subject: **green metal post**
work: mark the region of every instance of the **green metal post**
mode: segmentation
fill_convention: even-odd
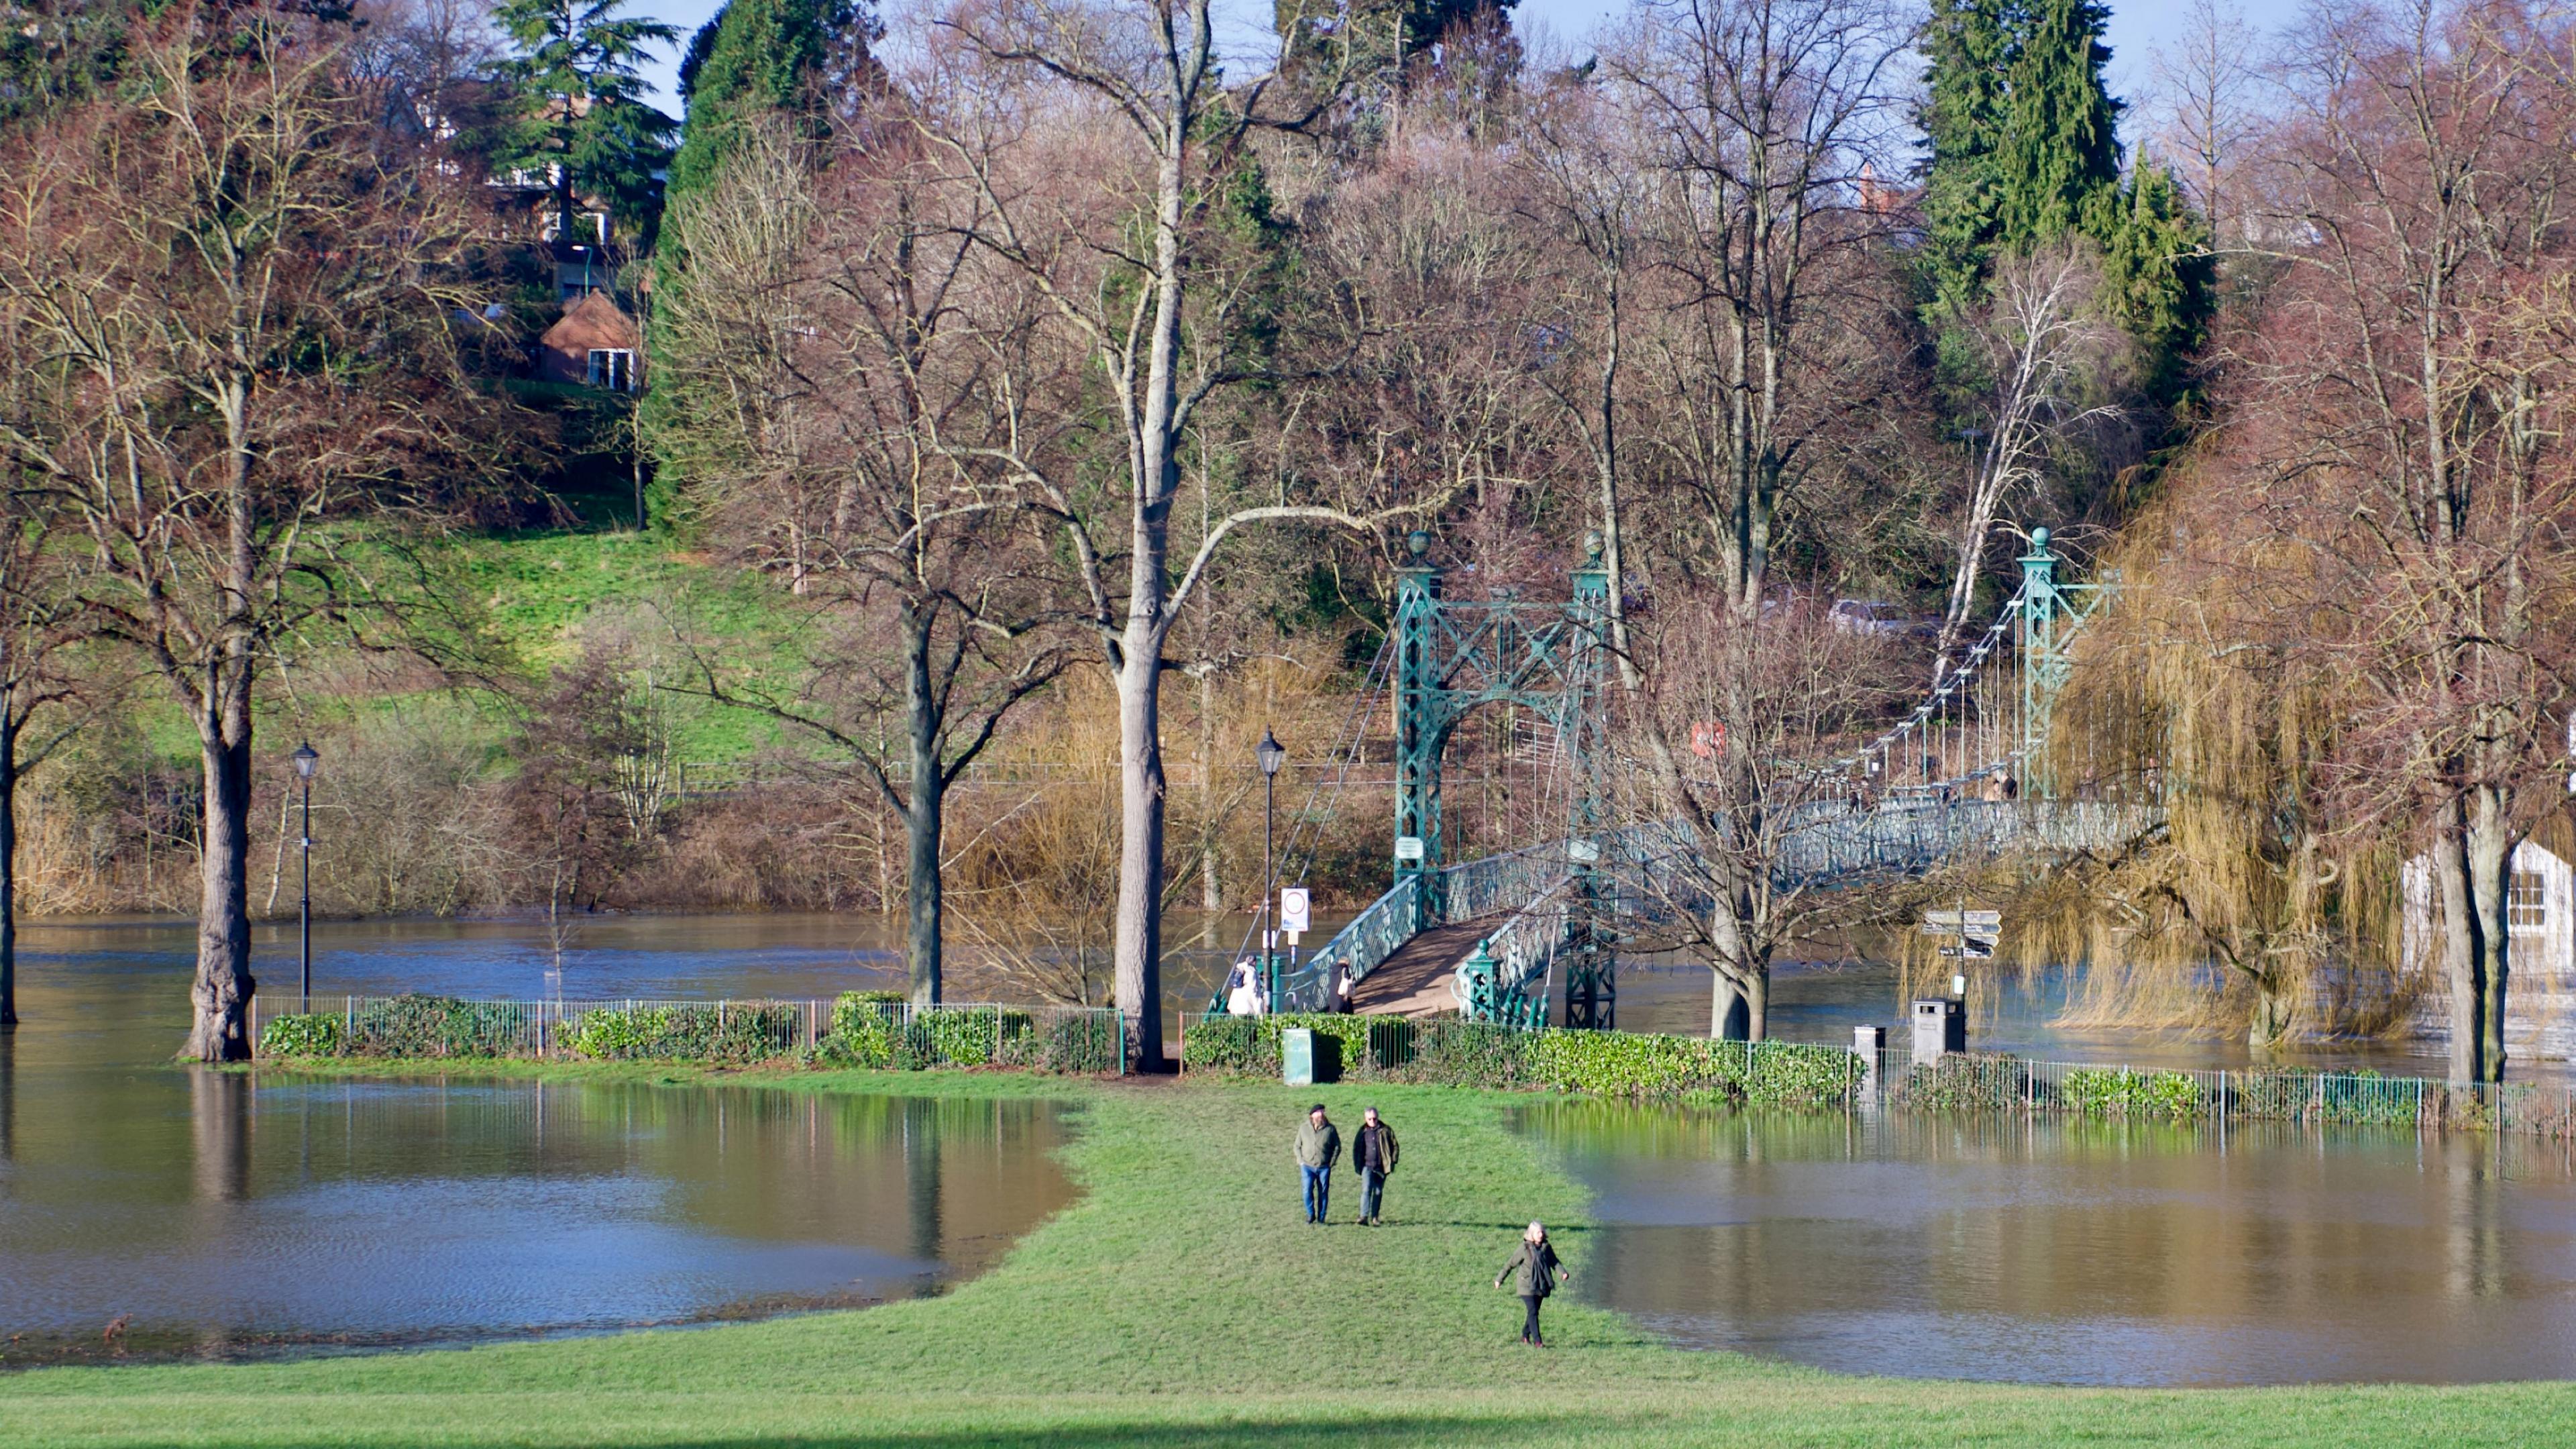
[[[2027,792],[2040,799],[2054,794],[2049,749],[2055,698],[2071,667],[2061,647],[2058,627],[2065,608],[2055,573],[2057,561],[2049,548],[2050,532],[2045,526],[2032,530],[2030,552],[2018,560],[2023,572],[2022,606],[2017,649],[2022,679],[2021,744],[2023,782]]]
[[[1408,536],[1409,564],[1397,570],[1396,649],[1396,826],[1395,883],[1400,886],[1409,877],[1419,878],[1416,901],[1423,929],[1444,922],[1446,904],[1441,887],[1441,755],[1448,731],[1439,644],[1440,571],[1427,560],[1430,535],[1419,530]]]

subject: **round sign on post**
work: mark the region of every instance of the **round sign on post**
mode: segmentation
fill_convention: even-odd
[[[1280,894],[1279,916],[1281,929],[1292,937],[1310,931],[1310,895],[1307,887],[1283,887]]]

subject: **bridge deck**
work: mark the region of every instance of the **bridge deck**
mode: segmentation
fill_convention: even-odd
[[[1418,1018],[1455,1015],[1459,1004],[1450,984],[1456,968],[1504,918],[1497,916],[1435,927],[1414,935],[1352,989],[1352,1010],[1358,1013],[1399,1015]]]

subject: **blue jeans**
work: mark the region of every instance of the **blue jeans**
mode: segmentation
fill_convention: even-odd
[[[1310,1220],[1321,1220],[1326,1216],[1329,1196],[1331,1167],[1312,1167],[1301,1164],[1305,1208]]]
[[[1386,1176],[1384,1172],[1372,1167],[1362,1167],[1361,1172],[1363,1196],[1361,1218],[1373,1221],[1378,1218]]]

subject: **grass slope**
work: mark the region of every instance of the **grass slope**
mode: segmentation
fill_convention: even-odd
[[[1547,1218],[1579,1274],[1591,1252],[1579,1188],[1503,1127],[1504,1098],[1436,1089],[1046,1084],[1009,1076],[860,1076],[783,1077],[784,1090],[1025,1094],[1060,1089],[1079,1101],[1083,1127],[1068,1154],[1086,1198],[1027,1238],[997,1271],[937,1299],[750,1325],[288,1364],[48,1370],[0,1380],[0,1445],[839,1445],[941,1449],[953,1445],[1409,1445],[2202,1443],[2235,1445],[2534,1444],[2576,1442],[2576,1386],[2552,1384],[2229,1391],[2086,1391],[1864,1379],[1657,1346],[1619,1317],[1561,1301],[1550,1309],[1551,1352],[1517,1347],[1518,1303],[1490,1286],[1521,1222]],[[1310,1094],[1353,1123],[1363,1102],[1379,1104],[1405,1135],[1405,1164],[1388,1194],[1389,1227],[1303,1227],[1287,1141]],[[688,1080],[688,1072],[627,1070],[646,1079]]]

